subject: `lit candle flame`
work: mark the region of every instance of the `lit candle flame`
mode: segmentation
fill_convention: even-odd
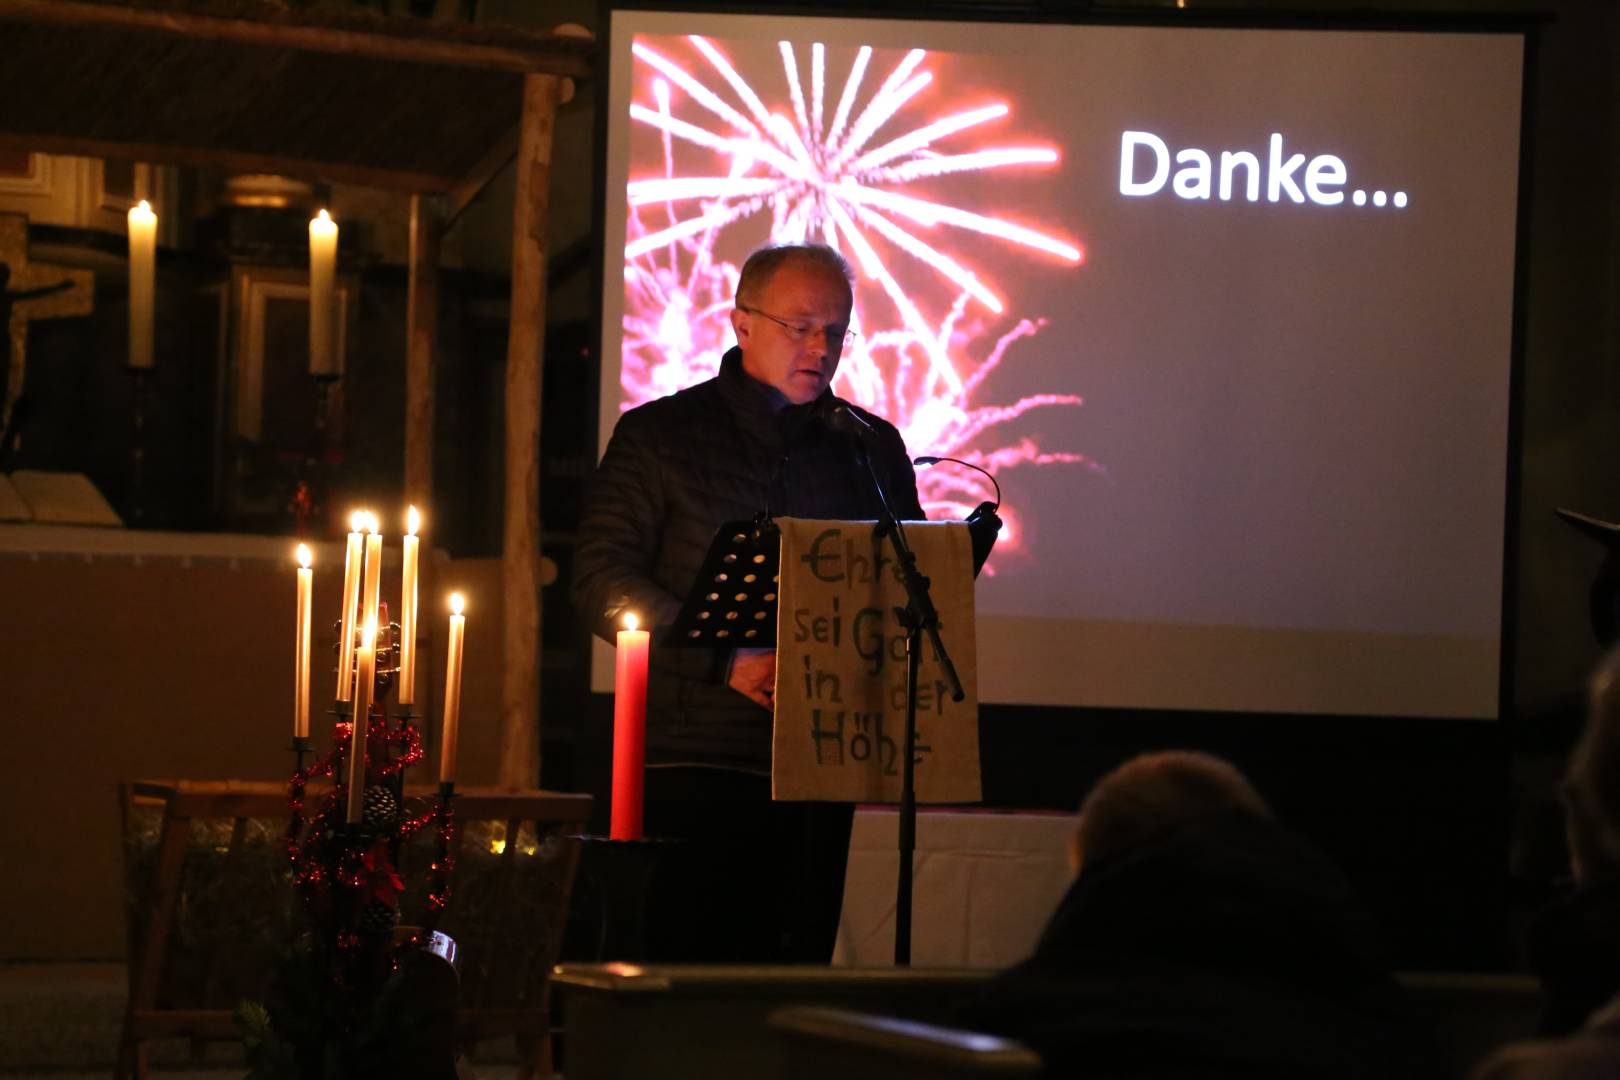
[[[463,614],[465,603],[463,596],[459,593],[452,593],[450,597],[450,605],[452,614],[458,616]]]
[[[364,510],[355,510],[350,517],[350,531],[357,533],[364,528],[366,519]]]
[[[628,631],[636,631],[640,623],[637,615],[633,613],[626,613],[623,618],[623,622],[624,628]]]
[[[331,218],[328,211],[324,208],[323,208],[318,211],[317,218],[322,222],[330,222]]]
[[[407,529],[409,535],[414,536],[417,534],[420,524],[420,514],[414,505],[408,507],[407,520]]]
[[[148,201],[143,199],[139,203],[137,209],[139,218],[155,218],[155,215]]]
[[[380,521],[375,514],[365,511],[365,527],[369,534],[377,534],[380,530]]]
[[[312,553],[307,545],[300,543],[297,548],[297,558],[301,567],[307,569],[312,565]]]

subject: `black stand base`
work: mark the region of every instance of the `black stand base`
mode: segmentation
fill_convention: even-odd
[[[586,923],[597,922],[596,941],[579,943],[595,961],[623,961],[643,963],[659,959],[659,943],[650,939],[648,914],[655,894],[655,881],[673,859],[679,859],[687,849],[684,841],[664,839],[618,840],[597,836],[580,836],[581,849],[575,911]]]

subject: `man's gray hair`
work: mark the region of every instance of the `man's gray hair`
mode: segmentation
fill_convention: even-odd
[[[1101,779],[1082,802],[1076,836],[1079,857],[1086,865],[1145,843],[1195,821],[1235,810],[1270,819],[1270,808],[1238,769],[1223,759],[1202,752],[1175,750],[1141,755],[1131,759]]]
[[[1620,647],[1609,653],[1590,679],[1586,724],[1571,755],[1564,785],[1564,794],[1572,853],[1589,871],[1599,866],[1620,868]]]
[[[804,261],[844,279],[853,294],[854,275],[848,263],[838,251],[824,244],[802,242],[789,244],[769,245],[753,252],[745,262],[739,277],[735,300],[738,307],[754,306],[777,270],[790,261]]]

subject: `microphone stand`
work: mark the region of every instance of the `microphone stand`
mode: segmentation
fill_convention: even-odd
[[[913,870],[916,812],[914,764],[921,636],[927,634],[954,702],[965,697],[956,669],[940,637],[938,612],[931,599],[929,579],[918,571],[914,554],[907,543],[902,525],[892,512],[885,490],[868,453],[864,438],[857,434],[858,457],[873,482],[881,510],[875,534],[889,538],[908,598],[907,607],[894,609],[907,633],[907,677],[901,801],[899,811],[899,852],[894,953],[896,966],[910,966]]]

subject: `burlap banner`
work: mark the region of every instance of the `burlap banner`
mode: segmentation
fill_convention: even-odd
[[[773,794],[776,799],[895,802],[899,800],[906,700],[906,633],[895,612],[907,599],[887,542],[874,538],[874,523],[778,518],[782,533],[774,729]],[[972,802],[981,799],[977,714],[973,579],[970,538],[963,523],[909,523],[904,528],[941,618],[941,634],[967,694],[963,702],[953,702],[925,637],[919,683],[915,792],[920,802]]]

